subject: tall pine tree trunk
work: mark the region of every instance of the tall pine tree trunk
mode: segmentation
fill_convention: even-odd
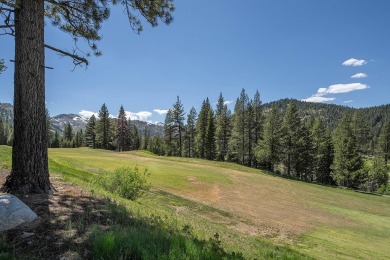
[[[49,182],[45,111],[45,67],[44,44],[44,0],[22,0],[18,3],[20,8],[15,9],[15,55],[14,94],[14,138],[12,160],[12,171],[5,184],[7,191],[20,194],[33,193],[51,193],[51,186]]]

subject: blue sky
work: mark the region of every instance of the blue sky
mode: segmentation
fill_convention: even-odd
[[[169,109],[179,95],[187,112],[193,105],[198,111],[202,102],[207,96],[213,104],[221,91],[226,101],[235,101],[243,87],[252,98],[257,88],[260,92],[262,101],[269,102],[286,97],[358,107],[372,106],[390,103],[390,34],[388,28],[390,24],[390,1],[378,0],[330,0],[324,1],[302,0],[246,0],[242,1],[222,0],[175,1],[174,22],[168,26],[161,24],[155,29],[144,23],[145,30],[139,36],[131,30],[121,7],[114,7],[109,20],[104,23],[101,32],[103,38],[98,45],[104,55],[100,57],[91,57],[88,69],[78,68],[72,72],[73,66],[71,59],[61,58],[50,50],[46,50],[46,65],[55,69],[46,71],[46,94],[47,106],[52,116],[62,113],[72,113],[88,115],[99,110],[102,104],[106,103],[111,114],[117,115],[121,104],[132,117],[154,122],[164,120],[163,111]],[[1,87],[0,102],[13,102],[13,64],[8,61],[14,57],[14,46],[12,37],[2,36],[0,40],[0,58],[4,58],[8,68],[0,77]],[[46,27],[46,43],[61,48],[71,50],[73,45],[71,38],[48,23]],[[234,102],[229,105],[233,111]]]

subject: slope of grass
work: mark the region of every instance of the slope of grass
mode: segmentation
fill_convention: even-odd
[[[258,170],[244,167],[235,164],[207,161],[197,159],[160,157],[141,152],[132,152],[120,153],[107,151],[86,149],[51,149],[49,153],[50,163],[50,171],[60,173],[69,180],[103,193],[92,181],[102,170],[111,171],[119,167],[132,167],[137,165],[141,171],[146,168],[151,172],[150,180],[153,189],[135,204],[120,198],[114,198],[136,215],[160,216],[166,225],[191,229],[193,235],[200,239],[208,239],[216,233],[220,234],[221,246],[228,251],[243,252],[244,256],[250,258],[301,258],[305,256],[323,259],[335,258],[342,259],[356,258],[371,259],[386,259],[390,252],[390,198],[359,193],[353,191],[290,180],[271,175]],[[8,148],[0,147],[1,152],[8,152]]]

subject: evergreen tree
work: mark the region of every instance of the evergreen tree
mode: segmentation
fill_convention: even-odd
[[[368,192],[374,192],[378,190],[382,185],[388,185],[389,176],[389,172],[388,169],[389,169],[385,163],[385,159],[379,156],[375,156],[372,161],[372,169],[369,170],[366,183],[366,188]]]
[[[22,194],[31,192],[36,193],[50,193],[52,189],[49,180],[45,115],[45,47],[70,57],[74,59],[74,64],[88,63],[87,59],[76,54],[77,48],[71,53],[55,48],[44,43],[45,26],[45,19],[69,34],[76,40],[85,39],[92,50],[97,55],[101,54],[94,43],[100,40],[99,30],[103,22],[110,16],[110,5],[124,5],[131,28],[138,32],[142,31],[142,25],[139,16],[143,16],[152,26],[157,26],[159,19],[168,25],[172,20],[171,12],[175,9],[171,0],[151,1],[135,1],[131,0],[115,1],[86,0],[74,1],[53,1],[35,0],[33,1],[1,1],[6,8],[0,8],[0,15],[7,18],[3,29],[9,30],[5,33],[15,36],[14,108],[14,134],[15,138],[13,147],[12,172],[8,177],[5,186],[7,191]]]
[[[116,139],[116,147],[118,151],[125,151],[129,150],[129,133],[128,122],[126,116],[123,106],[121,106],[119,112],[118,117],[116,123],[116,131],[115,135]]]
[[[96,142],[96,118],[93,114],[89,119],[87,125],[86,124],[85,136],[86,146],[90,147],[94,149],[97,147]]]
[[[287,170],[287,175],[291,177],[293,172],[294,164],[298,162],[299,151],[299,147],[301,123],[297,108],[295,102],[290,102],[287,107],[286,113],[283,119],[282,128],[282,137],[281,142],[283,148],[282,151],[282,161]]]
[[[182,155],[182,132],[184,128],[184,114],[185,116],[184,108],[179,97],[180,96],[177,96],[177,100],[173,106],[172,112],[173,120],[173,125],[175,136],[176,137],[178,137],[178,156],[181,157]]]
[[[324,184],[332,184],[331,171],[331,166],[333,163],[333,155],[334,157],[333,145],[331,137],[330,130],[326,129],[325,125],[321,119],[317,118],[312,127],[313,149],[314,160],[313,161],[313,166],[314,180],[319,183]]]
[[[205,98],[207,99],[203,101],[201,109],[198,117],[197,124],[195,143],[196,143],[196,149],[197,155],[201,158],[206,158],[206,145],[207,139],[206,141],[207,125],[207,119],[209,111],[211,108],[210,103],[208,98]]]
[[[256,149],[256,157],[260,164],[265,166],[265,168],[271,171],[275,171],[275,167],[279,162],[281,158],[280,156],[282,147],[281,146],[281,120],[278,109],[274,103],[266,118],[264,127],[264,131]]]
[[[132,146],[131,149],[134,150],[139,150],[141,147],[141,138],[137,128],[134,124],[131,133],[131,137],[132,143],[131,141]]]
[[[174,144],[174,128],[173,126],[174,122],[174,118],[172,110],[168,110],[168,111],[165,118],[164,125],[164,139],[166,151],[166,155],[171,156],[174,154],[174,149],[175,151]]]
[[[207,119],[207,123],[205,141],[205,158],[209,160],[214,160],[215,158],[216,151],[215,138],[215,122],[213,110],[210,108],[208,112]]]
[[[59,135],[57,129],[55,132],[53,141],[51,145],[52,148],[59,148],[60,146],[60,140]]]
[[[142,142],[142,149],[144,150],[148,150],[149,143],[150,139],[150,135],[147,125],[145,125],[143,134],[144,133],[143,137],[144,135]]]
[[[231,134],[231,113],[229,109],[228,110],[227,105],[223,105],[223,107],[219,115],[216,119],[216,159],[219,160],[223,161],[228,159],[229,146],[229,142]]]
[[[52,134],[51,131],[51,120],[50,115],[48,109],[46,109],[46,114],[45,112],[46,120],[46,128],[47,134],[46,132],[47,140],[47,145],[50,149],[51,145]]]
[[[362,154],[367,154],[369,147],[370,131],[367,123],[364,119],[362,110],[359,110],[354,112],[352,119],[352,126],[356,139],[358,146],[358,151]]]
[[[97,142],[100,148],[107,149],[109,148],[110,136],[110,125],[109,112],[104,102],[99,112],[99,119],[97,122],[96,134]]]
[[[6,143],[6,138],[4,132],[5,126],[4,126],[2,118],[0,116],[0,145],[5,145]]]
[[[297,146],[297,156],[294,156],[295,158],[292,164],[297,175],[301,179],[313,181],[313,169],[314,165],[313,162],[314,158],[313,153],[313,145],[311,132],[307,128],[305,124],[301,124],[298,130],[298,137],[299,135]]]
[[[235,161],[239,162],[241,164],[246,164],[248,155],[248,123],[249,119],[248,116],[249,100],[247,94],[245,93],[245,89],[242,89],[240,96],[236,101],[232,123],[232,132],[229,144],[229,146],[232,155]]]
[[[363,161],[361,155],[359,154],[357,140],[356,142],[356,137],[352,128],[351,117],[349,113],[344,113],[344,114],[337,127],[334,134],[334,161],[332,167],[332,176],[338,185],[352,188],[356,188],[360,185],[361,181],[361,171],[363,167]]]
[[[381,129],[380,134],[378,140],[377,149],[377,154],[383,158],[385,163],[385,165],[387,165],[390,158],[390,121],[386,121],[383,125]]]
[[[64,139],[68,141],[71,141],[73,138],[73,128],[71,124],[69,123],[68,122],[65,126],[64,131]]]
[[[186,135],[187,153],[187,157],[192,158],[190,157],[195,157],[195,138],[196,134],[197,116],[196,108],[192,107],[188,115],[187,116]]]
[[[263,123],[262,107],[261,105],[262,103],[260,99],[260,94],[258,90],[257,90],[254,97],[252,104],[251,102],[252,110],[252,115],[249,121],[253,121],[252,126],[251,133],[254,146],[256,146],[259,142],[261,140]],[[253,155],[253,166],[257,168],[257,163],[256,156]]]

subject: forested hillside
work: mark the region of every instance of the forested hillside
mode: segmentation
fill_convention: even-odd
[[[232,111],[227,105],[221,92],[214,109],[208,98],[203,100],[199,114],[193,105],[187,114],[179,96],[167,113],[163,126],[128,119],[122,106],[116,118],[111,118],[107,106],[103,104],[97,117],[93,116],[87,120],[77,115],[67,114],[57,116],[47,120],[49,132],[48,146],[53,148],[60,147],[78,147],[82,146],[121,151],[144,149],[159,155],[201,158],[211,160],[235,162],[246,166],[265,169],[289,177],[317,183],[336,185],[373,192],[388,192],[388,161],[390,157],[390,105],[358,109],[330,104],[311,103],[290,99],[284,99],[262,105],[259,91],[250,99],[243,88]],[[12,144],[12,116],[9,104],[1,104],[1,115],[7,115],[0,123],[0,139],[2,144]]]

